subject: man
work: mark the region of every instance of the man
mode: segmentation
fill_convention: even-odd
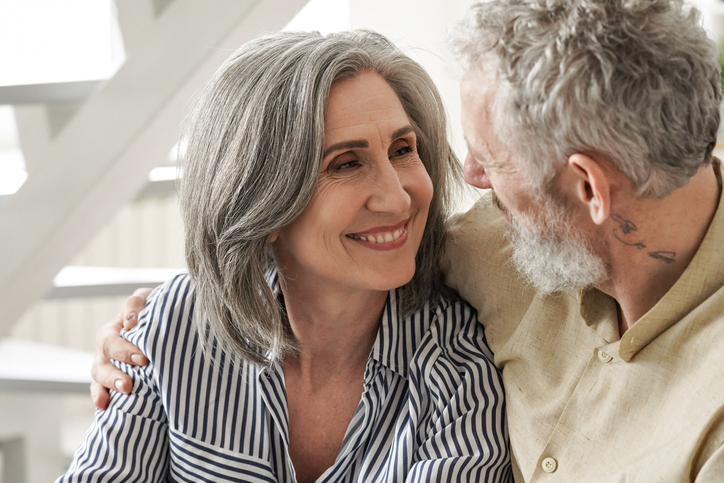
[[[724,210],[721,206],[721,162],[711,159],[719,122],[720,79],[717,50],[699,25],[697,13],[669,0],[495,0],[473,6],[457,37],[456,47],[466,69],[462,82],[463,127],[469,148],[464,170],[468,184],[494,191],[456,221],[446,259],[447,281],[478,309],[506,387],[511,445],[516,481],[724,481]]]
[[[691,14],[676,0],[494,0],[473,6],[455,42],[466,71],[462,84],[464,129],[469,147],[464,171],[470,185],[494,190],[454,224],[445,262],[449,283],[477,308],[506,385],[511,446],[516,481],[718,481],[724,480],[724,209],[721,205],[721,165],[711,157],[719,122],[720,80],[717,51]],[[104,406],[108,397],[96,383],[93,390],[97,405]],[[134,315],[144,294],[128,301],[126,313]],[[117,335],[120,319],[105,329]],[[130,382],[119,379],[120,390],[129,390]],[[116,359],[130,360],[130,353],[118,353]]]

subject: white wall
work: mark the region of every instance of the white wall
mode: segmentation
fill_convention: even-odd
[[[387,36],[409,55],[425,67],[439,88],[447,110],[452,135],[451,140],[458,157],[463,158],[465,150],[460,124],[459,74],[447,40],[449,29],[462,18],[474,0],[349,0],[350,29],[362,28],[375,30]]]

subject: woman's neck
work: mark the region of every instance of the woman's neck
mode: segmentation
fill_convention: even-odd
[[[332,286],[324,288],[317,283],[311,283],[307,281],[282,279],[281,288],[291,329],[297,342],[299,351],[291,357],[286,357],[284,361],[285,368],[297,371],[297,375],[313,384],[316,379],[325,380],[331,373],[342,377],[345,373],[356,374],[365,365],[377,335],[382,314],[388,295],[387,291],[351,290]]]

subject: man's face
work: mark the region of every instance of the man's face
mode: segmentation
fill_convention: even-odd
[[[609,270],[604,261],[593,253],[589,239],[584,232],[576,227],[569,201],[551,185],[544,187],[542,182],[530,182],[531,176],[524,168],[523,163],[511,153],[501,148],[494,129],[494,103],[497,90],[494,68],[489,68],[486,73],[479,69],[466,73],[461,84],[462,110],[462,124],[468,147],[464,170],[466,182],[478,188],[494,190],[493,202],[504,213],[509,225],[508,233],[513,249],[512,257],[517,267],[540,292],[545,293],[584,288],[607,279]]]
[[[505,214],[509,223],[512,216],[532,210],[536,191],[533,190],[520,165],[510,153],[500,148],[494,129],[494,115],[493,106],[497,90],[493,69],[489,69],[488,73],[477,70],[469,72],[463,77],[461,85],[462,115],[462,125],[468,148],[464,166],[465,181],[472,186],[482,189],[495,189],[496,204]]]

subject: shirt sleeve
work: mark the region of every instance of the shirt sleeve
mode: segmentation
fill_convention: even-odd
[[[500,373],[492,362],[492,354],[486,343],[483,327],[476,322],[475,310],[462,301],[440,308],[420,351],[421,357],[412,361],[409,372],[410,386],[418,413],[411,416],[419,418],[418,435],[419,444],[416,454],[416,460],[407,476],[407,482],[454,481],[512,482],[503,385]]]
[[[56,483],[87,482],[156,482],[165,481],[168,470],[169,454],[168,425],[154,370],[154,351],[148,340],[155,331],[157,324],[154,318],[159,316],[159,309],[167,295],[163,286],[156,289],[149,298],[146,306],[140,314],[138,325],[124,336],[140,347],[150,361],[144,368],[113,361],[117,366],[133,378],[133,390],[127,395],[111,390],[111,400],[108,408],[104,411],[97,410],[93,422],[86,435],[85,441],[76,452],[72,463],[66,474],[58,479]]]
[[[499,353],[499,348],[505,345],[520,323],[534,299],[536,292],[516,269],[511,260],[511,247],[506,236],[507,223],[501,211],[494,206],[490,195],[486,194],[467,212],[456,216],[451,222],[447,243],[441,261],[446,283],[455,290],[477,310],[478,320],[484,325],[488,343],[495,353]]]

